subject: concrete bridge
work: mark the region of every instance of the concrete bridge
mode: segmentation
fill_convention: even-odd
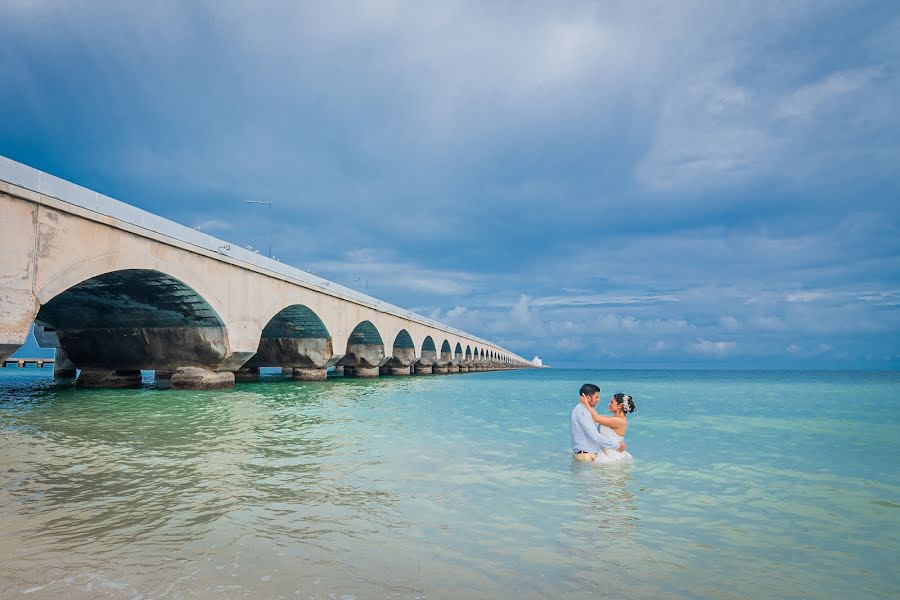
[[[33,327],[40,346],[57,347],[56,374],[72,377],[79,368],[79,387],[125,387],[141,384],[141,370],[156,370],[156,379],[168,379],[174,389],[226,388],[238,381],[258,379],[259,367],[273,366],[299,380],[322,380],[331,366],[357,377],[479,371],[531,367],[531,363],[500,346],[249,251],[0,156],[0,360],[5,360],[23,344]]]

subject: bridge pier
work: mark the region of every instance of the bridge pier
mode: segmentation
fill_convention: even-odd
[[[420,363],[416,363],[414,367],[414,371],[415,375],[430,375],[434,373],[435,365],[425,365]]]
[[[449,369],[448,365],[444,364],[436,364],[432,366],[432,372],[435,374],[448,374],[448,369]]]
[[[239,382],[243,383],[250,382],[258,382],[260,377],[260,371],[259,367],[243,367],[234,372],[234,379],[236,383]]]
[[[233,372],[229,371],[213,371],[208,369],[197,367],[180,367],[172,374],[171,381],[171,385],[172,389],[183,390],[212,390],[233,388],[235,381],[235,377]]]
[[[169,370],[160,370],[158,369],[154,371],[154,379],[156,387],[162,389],[171,389],[171,378],[175,371]]]
[[[327,368],[295,368],[293,370],[292,379],[300,381],[325,381],[327,378]]]
[[[345,377],[362,378],[377,378],[379,375],[379,367],[370,367],[348,366],[344,366],[344,373]]]
[[[87,368],[81,370],[76,380],[76,387],[83,388],[107,388],[111,389],[134,388],[140,387],[142,382],[141,370],[116,370],[93,368]]]
[[[56,379],[71,379],[76,377],[76,366],[68,357],[65,352],[61,347],[57,347],[55,353],[54,368],[53,377]]]

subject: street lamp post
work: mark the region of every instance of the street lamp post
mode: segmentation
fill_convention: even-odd
[[[272,257],[271,246],[271,226],[272,206],[272,202],[250,200],[252,201],[244,201],[245,203],[254,204],[259,204],[268,205],[269,211],[269,216],[267,230],[267,242],[268,250],[267,255],[270,259]]]

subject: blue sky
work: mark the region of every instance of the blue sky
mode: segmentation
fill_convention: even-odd
[[[0,153],[234,243],[265,249],[266,211],[243,200],[273,201],[273,253],[281,260],[490,339],[524,356],[538,354],[553,365],[603,367],[900,369],[900,5],[895,2],[484,2],[200,3],[68,3],[11,0],[0,6]]]

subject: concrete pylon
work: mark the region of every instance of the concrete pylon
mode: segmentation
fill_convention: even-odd
[[[300,381],[325,381],[327,378],[327,368],[293,368],[293,379]]]
[[[345,377],[360,378],[377,378],[379,375],[379,367],[374,367],[344,366],[344,373]]]
[[[259,367],[243,367],[233,373],[235,382],[247,383],[250,382],[258,382],[260,377],[260,371]]]
[[[55,379],[70,379],[76,377],[76,366],[68,357],[62,347],[57,347],[55,353],[54,368],[53,375]]]
[[[137,388],[141,386],[142,378],[140,370],[115,370],[91,368],[81,370],[76,381],[76,386],[80,388],[106,388],[110,389]]]
[[[162,389],[171,389],[171,378],[175,371],[169,370],[154,370],[154,379],[156,387]]]
[[[181,367],[174,372],[171,378],[171,385],[172,389],[181,390],[215,390],[233,388],[235,381],[235,377],[233,372],[229,371],[214,371],[207,369],[196,367]]]

